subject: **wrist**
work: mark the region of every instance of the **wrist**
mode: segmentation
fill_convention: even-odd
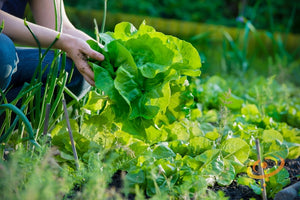
[[[55,44],[54,47],[63,51],[67,52],[68,50],[69,49],[73,47],[71,47],[75,38],[72,36],[68,34],[62,33],[61,33],[59,38]]]

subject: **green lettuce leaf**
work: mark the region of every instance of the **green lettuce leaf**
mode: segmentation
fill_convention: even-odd
[[[199,54],[195,48],[189,43],[175,37],[156,32],[154,28],[143,23],[137,30],[131,23],[125,22],[116,25],[114,31],[106,34],[105,46],[102,50],[97,43],[93,41],[88,41],[88,44],[95,50],[105,55],[105,60],[101,62],[90,60],[90,63],[93,68],[95,75],[95,85],[108,96],[109,106],[114,109],[115,119],[122,124],[122,131],[128,131],[135,136],[147,139],[147,129],[151,126],[155,127],[162,120],[166,121],[162,116],[168,112],[167,118],[178,118],[173,106],[180,110],[184,105],[177,101],[174,106],[171,105],[173,90],[170,88],[174,87],[185,88],[180,84],[184,84],[181,80],[183,75],[192,76],[199,76],[200,72],[201,62]],[[161,137],[151,137],[148,133],[148,140],[153,142]],[[152,128],[155,133],[156,128]]]

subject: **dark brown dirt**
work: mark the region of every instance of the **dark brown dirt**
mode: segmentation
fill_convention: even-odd
[[[230,185],[225,187],[223,187],[216,185],[211,189],[215,191],[222,190],[230,200],[241,200],[239,199],[247,200],[251,198],[255,198],[256,200],[260,200],[263,198],[259,195],[255,194],[253,190],[250,188],[246,186],[239,185],[238,186],[236,182],[234,182]],[[299,181],[300,181],[300,176],[299,178],[300,172],[300,156],[299,158],[294,160],[286,159],[284,168],[289,172],[290,176],[289,177],[291,182],[290,186],[291,185]],[[297,197],[297,198],[293,200],[300,200],[300,197]],[[269,200],[273,200],[270,197]]]
[[[220,190],[224,192],[227,197],[231,200],[249,200],[250,198],[254,198],[257,200],[262,200],[262,196],[255,194],[253,190],[247,186],[239,185],[234,181],[231,185],[224,187],[217,185],[211,188],[214,191],[218,191]],[[292,160],[286,159],[285,162],[285,170],[286,168],[290,175],[289,177],[291,182],[290,186],[291,185],[300,181],[300,156],[298,159]],[[110,185],[111,187],[115,187],[117,191],[121,189],[123,187],[123,183],[121,177],[124,172],[118,171],[112,178],[112,182]],[[130,199],[134,199],[134,195],[132,195],[127,198]],[[300,200],[300,197],[297,197],[297,198],[293,200]],[[273,199],[268,199],[271,200]]]

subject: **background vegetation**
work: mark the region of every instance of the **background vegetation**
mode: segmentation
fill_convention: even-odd
[[[202,77],[218,74],[232,74],[240,77],[248,75],[256,76],[260,75],[267,76],[271,76],[277,74],[276,79],[282,83],[287,79],[300,86],[298,75],[300,72],[300,41],[298,36],[292,35],[299,33],[300,22],[296,15],[300,8],[299,1],[267,0],[261,0],[257,1],[249,0],[229,0],[223,1],[219,0],[211,1],[204,0],[198,1],[155,0],[147,1],[119,0],[109,0],[107,5],[108,9],[107,23],[104,31],[113,31],[114,25],[122,21],[128,21],[137,26],[145,19],[147,23],[163,33],[174,35],[190,42],[196,47],[200,54],[203,63],[202,72]],[[94,38],[94,28],[93,17],[100,23],[103,15],[97,13],[93,14],[93,10],[99,13],[103,11],[104,1],[91,0],[89,1],[77,0],[65,0],[66,4],[74,9],[68,12],[72,22],[78,27],[82,28]],[[159,17],[158,20],[151,21],[148,17]],[[171,20],[163,23],[161,19]],[[196,31],[198,23],[201,29]],[[125,13],[130,16],[123,15],[118,13]],[[181,20],[173,22],[174,19]],[[191,25],[187,23],[195,23]]]
[[[108,10],[111,12],[119,12],[167,18],[199,22],[203,23],[218,24],[229,26],[237,26],[236,19],[239,16],[243,16],[251,21],[259,29],[270,29],[273,31],[280,31],[285,32],[290,25],[288,29],[295,33],[300,33],[300,18],[296,18],[296,13],[299,13],[300,9],[300,1],[284,0],[216,0],[212,1],[208,0],[146,0],[139,1],[131,0],[108,0]],[[65,0],[65,4],[82,9],[92,9],[103,10],[103,3],[98,0]]]

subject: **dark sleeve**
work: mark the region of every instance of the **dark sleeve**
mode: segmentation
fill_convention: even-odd
[[[28,1],[29,0],[6,0],[3,5],[1,10],[2,10],[17,17],[22,18],[24,17],[24,13],[26,5]]]

